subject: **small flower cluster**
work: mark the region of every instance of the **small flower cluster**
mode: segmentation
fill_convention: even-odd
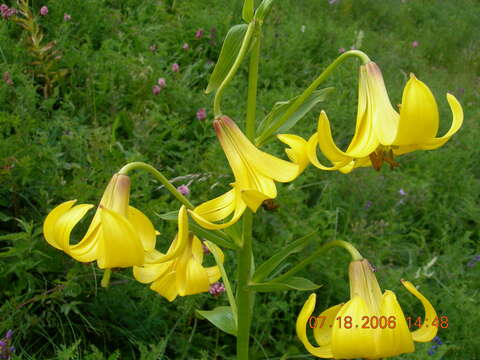
[[[220,282],[216,282],[210,285],[209,293],[214,296],[218,296],[222,294],[225,290],[224,284]]]
[[[0,14],[3,19],[7,19],[12,16],[16,14],[17,14],[17,10],[14,8],[9,8],[8,5],[4,4],[1,4],[0,7]]]
[[[0,359],[11,359],[15,350],[15,347],[11,345],[12,335],[13,337],[13,332],[12,330],[8,330],[4,338],[0,340]]]
[[[443,343],[439,336],[435,336],[432,341],[432,342],[436,343],[435,344],[431,346],[431,347],[428,351],[428,355],[432,356],[436,353],[439,346],[443,344]]]
[[[161,91],[162,89],[166,87],[166,82],[165,78],[159,78],[157,82],[158,84],[153,86],[152,89],[152,91],[153,95],[158,95]]]

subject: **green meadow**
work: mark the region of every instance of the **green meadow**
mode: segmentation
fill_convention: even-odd
[[[216,296],[207,293],[182,297],[170,302],[133,278],[131,269],[114,269],[109,288],[100,287],[103,271],[94,263],[80,263],[46,243],[42,228],[45,217],[57,204],[75,199],[82,204],[97,204],[111,176],[128,162],[145,161],[160,170],[175,186],[188,185],[188,198],[195,206],[226,192],[235,179],[212,126],[214,93],[204,94],[228,29],[241,22],[243,1],[155,0],[46,0],[29,2],[35,25],[43,33],[42,48],[33,49],[28,31],[10,17],[0,18],[0,336],[13,329],[11,359],[65,360],[166,359],[235,359],[235,337],[222,332],[194,312],[228,305],[226,293]],[[375,267],[381,288],[394,291],[406,316],[414,319],[425,314],[421,303],[402,286],[400,279],[412,281],[449,323],[437,333],[443,344],[416,343],[416,352],[394,358],[409,360],[480,360],[480,101],[480,40],[478,36],[480,2],[473,0],[276,0],[263,26],[257,102],[257,123],[270,112],[274,104],[299,95],[344,50],[355,48],[364,51],[380,66],[393,105],[401,104],[403,89],[411,73],[430,87],[440,108],[440,136],[450,128],[452,117],[445,93],[454,94],[463,106],[464,126],[441,149],[418,151],[396,157],[399,167],[359,168],[348,174],[320,170],[311,165],[294,182],[277,185],[276,211],[259,208],[254,218],[253,249],[257,265],[305,234],[318,231],[307,247],[286,259],[288,268],[306,258],[327,241],[337,239],[352,242]],[[311,291],[290,291],[256,294],[251,334],[251,359],[313,359],[296,336],[295,321]],[[340,65],[320,88],[335,88],[288,132],[308,139],[316,130],[320,110],[327,111],[336,143],[345,150],[354,134],[357,108],[359,61],[353,58]],[[166,251],[177,231],[176,223],[163,220],[160,215],[180,209],[177,201],[157,180],[142,171],[131,172],[132,188],[129,202],[148,216],[158,231],[157,250]],[[334,248],[315,259],[298,274],[322,286],[316,291],[318,312],[349,299],[348,253]],[[245,130],[248,61],[244,62],[223,95],[222,110]],[[225,248],[225,268],[235,285],[236,252]],[[283,144],[272,140],[261,149],[287,160]],[[72,242],[81,239],[90,222],[91,214],[72,231]],[[205,255],[207,265],[215,264],[212,255]],[[15,1],[5,1],[9,8],[19,7]],[[41,7],[48,6],[48,14],[40,15]],[[166,83],[155,89],[161,77]]]

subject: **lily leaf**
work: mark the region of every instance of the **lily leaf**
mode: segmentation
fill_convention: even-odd
[[[309,280],[305,278],[299,277],[290,277],[292,278],[285,279],[280,282],[271,281],[267,282],[259,283],[249,283],[248,288],[254,291],[261,292],[270,292],[290,290],[309,291],[317,289],[322,286],[316,284]]]
[[[266,261],[260,265],[254,274],[252,278],[253,282],[258,282],[262,281],[269,276],[274,269],[281,264],[282,261],[290,255],[297,252],[301,251],[305,247],[308,242],[318,231],[314,231],[293,242],[282,249],[275,254]]]
[[[242,18],[248,23],[252,20],[254,13],[254,0],[245,0],[244,3],[242,13]]]
[[[199,237],[203,239],[206,239],[222,247],[233,249],[238,249],[238,246],[233,243],[231,239],[224,231],[220,230],[208,230],[203,228],[189,218],[189,229]],[[172,222],[178,222],[178,211],[173,211],[167,213],[161,214],[157,214],[161,219]]]
[[[263,0],[261,4],[258,7],[255,13],[255,18],[261,22],[263,22],[265,17],[268,13],[270,9],[272,4],[273,4],[274,0]]]
[[[207,94],[217,89],[223,81],[230,70],[239,52],[248,27],[248,24],[239,24],[232,27],[227,34],[225,39],[217,62],[210,78],[209,83],[205,92]]]
[[[266,143],[273,135],[286,132],[291,128],[319,103],[325,100],[328,94],[335,88],[331,87],[314,91],[287,119],[283,119],[284,114],[286,113],[299,97],[295,97],[287,101],[277,102],[270,113],[264,118],[260,124],[258,129],[259,135],[256,140],[257,145],[262,145],[257,142]],[[281,122],[283,122],[281,126],[276,130],[273,128]]]
[[[211,310],[196,310],[196,312],[200,318],[205,318],[215,326],[226,333],[235,336],[237,335],[237,330],[235,325],[233,316],[231,308],[228,306],[221,306]]]

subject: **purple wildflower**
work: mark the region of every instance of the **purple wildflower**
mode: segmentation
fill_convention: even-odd
[[[225,292],[225,288],[223,283],[219,282],[215,282],[215,283],[210,285],[209,292],[211,295],[215,296],[219,296],[221,293]]]
[[[477,262],[480,262],[480,255],[477,255],[473,257],[467,264],[468,267],[473,267],[475,266]]]
[[[13,335],[13,330],[9,329],[6,334],[5,338],[7,339],[11,339]]]
[[[207,116],[206,110],[205,108],[201,108],[197,111],[196,115],[198,120],[204,120]]]
[[[204,34],[204,30],[201,28],[197,30],[195,34],[195,38],[198,39],[200,39]]]
[[[398,193],[402,196],[408,195],[407,194],[402,187],[401,189],[399,189]]]
[[[164,78],[159,78],[158,81],[158,85],[162,88],[166,87],[166,79]]]
[[[190,190],[187,185],[179,185],[181,186],[177,187],[177,191],[179,191],[182,195],[187,196],[190,194]]]
[[[172,63],[171,70],[174,72],[179,72],[179,70],[180,68],[178,63],[174,63],[173,65]]]
[[[373,203],[371,200],[369,200],[365,203],[364,208],[367,209],[368,209],[372,207]]]
[[[157,85],[154,85],[152,88],[152,94],[154,95],[158,95],[161,91],[161,87]]]
[[[41,7],[39,12],[41,16],[45,16],[47,15],[49,11],[47,6],[43,6]]]

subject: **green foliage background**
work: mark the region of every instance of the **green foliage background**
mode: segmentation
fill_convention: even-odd
[[[111,175],[128,161],[147,161],[172,178],[192,174],[201,174],[189,185],[195,205],[225,191],[233,177],[212,129],[212,97],[203,93],[228,28],[241,21],[241,1],[48,0],[32,2],[35,15],[43,4],[49,6],[49,14],[38,19],[48,41],[56,41],[62,56],[57,67],[69,69],[69,75],[58,84],[52,97],[44,99],[32,75],[22,29],[11,21],[0,20],[0,72],[10,72],[14,85],[0,81],[0,334],[13,328],[16,359],[230,359],[234,351],[234,339],[195,317],[193,309],[209,309],[227,302],[225,296],[214,298],[207,294],[177,299],[172,304],[132,278],[130,269],[115,272],[109,289],[99,288],[101,273],[93,264],[80,264],[47,245],[42,234],[43,217],[57,204],[75,198],[81,203],[96,203]],[[408,154],[398,159],[402,166],[392,171],[385,166],[380,173],[361,168],[348,175],[321,171],[311,166],[294,183],[279,185],[278,212],[259,211],[255,219],[255,254],[257,264],[289,242],[314,229],[321,229],[315,244],[296,256],[304,259],[317,245],[334,238],[350,240],[376,265],[382,288],[394,290],[407,316],[423,316],[421,305],[400,284],[401,277],[413,281],[435,306],[440,315],[448,316],[450,326],[439,333],[444,343],[433,357],[426,354],[432,344],[417,344],[417,353],[398,357],[402,359],[480,359],[479,312],[480,263],[468,268],[467,263],[480,252],[479,237],[480,201],[479,138],[480,44],[477,33],[480,4],[473,0],[340,0],[330,6],[327,0],[285,0],[276,2],[266,23],[259,82],[258,117],[266,115],[275,102],[297,96],[339,53],[355,44],[359,30],[365,33],[360,48],[381,66],[393,104],[400,103],[403,87],[411,71],[430,86],[437,98],[441,113],[441,134],[449,127],[451,115],[444,96],[447,91],[456,95],[464,106],[465,122],[459,133],[440,150]],[[311,358],[296,337],[294,324],[298,313],[309,293],[291,292],[258,295],[255,309],[252,349],[253,359],[290,359]],[[334,93],[293,129],[305,137],[313,133],[320,110],[325,108],[333,124],[335,138],[346,146],[353,133],[356,108],[358,63],[351,61],[339,68],[324,85],[336,87]],[[322,285],[318,293],[318,311],[348,299],[347,255],[335,250],[318,259],[301,274]],[[132,203],[150,217],[160,232],[157,248],[166,249],[176,228],[159,220],[157,214],[178,209],[178,203],[148,175],[135,173],[133,177]],[[243,126],[246,92],[245,65],[224,95],[223,110]],[[167,87],[155,97],[151,90],[160,76],[166,78]],[[267,145],[266,150],[281,155],[283,147],[276,143]],[[207,109],[208,118],[200,122],[194,114],[202,107]],[[234,271],[233,254],[227,251],[226,267]],[[206,30],[201,40],[194,37],[198,28]],[[174,61],[180,65],[180,73],[170,71]],[[63,21],[64,12],[72,16],[71,21]],[[183,42],[190,45],[188,52],[182,49]],[[428,269],[424,267],[435,258],[436,262]]]

